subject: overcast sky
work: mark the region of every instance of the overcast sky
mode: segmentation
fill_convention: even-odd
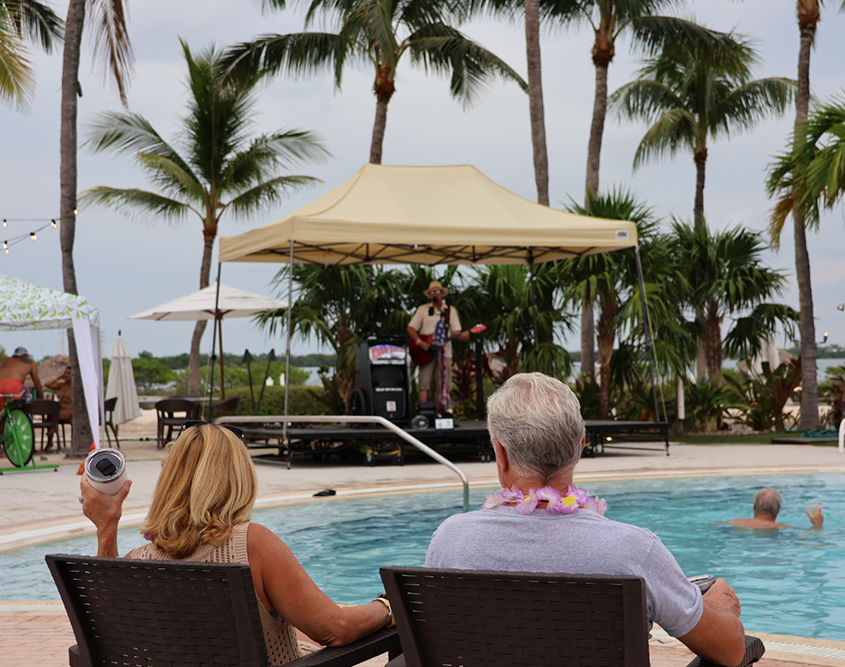
[[[100,309],[104,352],[121,329],[133,354],[146,349],[160,356],[187,352],[193,324],[128,320],[129,316],[198,289],[202,246],[201,225],[195,218],[175,227],[155,220],[131,220],[105,209],[83,209],[78,218],[75,253],[79,291]],[[472,164],[515,193],[535,199],[527,97],[514,84],[496,84],[467,112],[448,95],[448,80],[425,76],[402,61],[389,111],[384,148],[384,163],[413,165]],[[185,105],[185,67],[177,37],[184,39],[196,50],[213,42],[221,47],[262,34],[302,30],[302,14],[292,11],[262,15],[257,2],[228,0],[129,0],[131,37],[137,62],[129,93],[130,110],[144,115],[170,141]],[[323,183],[248,221],[223,220],[220,235],[232,235],[271,222],[352,176],[367,160],[375,106],[372,71],[363,67],[345,72],[342,91],[335,91],[329,74],[310,80],[274,79],[262,93],[256,132],[298,127],[321,134],[334,157],[323,164],[303,166],[297,171],[321,178]],[[38,89],[29,114],[0,107],[3,147],[0,157],[0,217],[34,219],[59,216],[59,160],[60,54],[32,53]],[[582,197],[587,143],[594,91],[589,32],[545,30],[542,47],[552,206]],[[783,149],[794,119],[789,117],[763,122],[754,131],[710,144],[705,201],[708,224],[715,228],[742,225],[765,230],[770,203],[763,192],[764,169],[771,156]],[[691,155],[653,163],[632,173],[632,157],[645,126],[608,119],[602,156],[601,186],[626,185],[663,215],[691,218],[695,177]],[[734,29],[755,37],[763,64],[756,75],[796,77],[798,39],[794,0],[701,0],[687,3],[687,12],[714,29]],[[845,345],[845,314],[835,309],[845,298],[845,240],[841,208],[823,219],[821,232],[809,235],[818,333],[830,331],[830,341]],[[0,272],[52,289],[62,290],[59,232],[47,227],[37,239],[13,246],[9,255],[0,255]],[[845,88],[845,18],[828,5],[820,25],[812,63],[813,93],[825,101]],[[132,161],[80,150],[79,191],[96,185],[150,187]],[[485,45],[525,76],[524,38],[520,25],[478,20],[463,27],[465,34]],[[103,82],[86,45],[80,76],[83,93],[79,106],[80,136],[96,112],[121,109],[115,90]],[[225,322],[224,339],[229,352],[284,350],[283,340],[266,338],[246,319]],[[223,283],[269,296],[276,265],[227,264],[223,268]],[[37,358],[64,350],[63,335],[58,332],[0,333],[0,342],[8,351],[24,343]],[[786,231],[779,253],[767,255],[771,265],[788,273],[790,288],[782,300],[798,308],[791,233]],[[610,91],[631,80],[638,63],[622,42],[610,70]],[[36,223],[9,222],[7,237],[28,233]],[[314,344],[296,343],[294,352],[316,351]],[[66,1],[53,6],[64,17]],[[203,344],[204,351],[212,344],[209,329]],[[566,346],[577,349],[577,335]]]

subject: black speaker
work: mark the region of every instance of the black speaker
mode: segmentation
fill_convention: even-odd
[[[410,361],[406,336],[383,336],[367,338],[356,346],[356,388],[353,392],[351,410],[352,414],[373,415],[382,416],[397,424],[406,424],[410,422]]]

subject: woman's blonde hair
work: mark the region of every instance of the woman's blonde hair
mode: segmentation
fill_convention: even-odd
[[[249,521],[257,492],[257,477],[246,447],[237,435],[225,428],[210,423],[190,427],[177,439],[163,464],[150,509],[141,532],[149,534],[154,545],[163,550],[172,558],[185,558],[201,546],[209,544],[219,546],[228,540],[235,525]]]

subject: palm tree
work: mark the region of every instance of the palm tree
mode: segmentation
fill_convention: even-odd
[[[451,94],[468,106],[473,102],[482,86],[496,76],[515,81],[525,89],[525,84],[518,74],[499,58],[446,23],[447,6],[434,0],[399,0],[395,2],[380,2],[376,0],[311,0],[306,17],[306,28],[318,14],[328,15],[337,21],[337,32],[308,32],[264,35],[250,42],[242,43],[229,48],[222,62],[236,78],[249,78],[257,74],[276,75],[280,70],[292,75],[310,75],[325,69],[333,70],[336,87],[340,89],[344,67],[348,60],[370,63],[374,72],[373,90],[377,101],[369,161],[380,165],[389,103],[395,91],[395,79],[400,61],[405,57],[426,70],[451,75]],[[262,0],[265,8],[281,8],[285,4],[279,0]]]
[[[607,84],[609,67],[614,58],[617,38],[629,32],[636,46],[653,55],[669,39],[678,40],[685,36],[692,39],[717,40],[720,33],[713,33],[693,22],[675,17],[655,15],[657,11],[680,4],[678,0],[557,0],[543,5],[547,16],[557,19],[565,25],[572,23],[587,23],[595,34],[592,56],[595,72],[595,93],[587,156],[584,209],[590,207],[590,198],[598,196],[601,150],[607,112],[608,92]],[[589,301],[583,301],[581,315],[581,370],[591,376],[595,376],[594,357],[595,334],[593,304]]]
[[[680,299],[690,308],[703,315],[700,319],[702,326],[707,373],[711,382],[720,380],[723,354],[749,358],[759,351],[761,339],[774,335],[779,325],[790,328],[797,315],[790,307],[769,301],[782,292],[785,282],[783,273],[762,265],[761,254],[765,246],[759,233],[741,227],[713,233],[705,227],[676,221],[672,225],[671,243],[676,266],[685,273],[689,289]],[[734,319],[733,325],[723,340],[722,335],[722,323],[727,316]]]
[[[82,95],[78,79],[82,34],[85,23],[86,11],[90,11],[93,20],[95,52],[105,57],[105,71],[114,79],[122,101],[126,105],[126,87],[133,60],[126,24],[123,0],[69,0],[65,29],[61,86],[60,175],[60,238],[62,262],[63,288],[66,293],[78,294],[73,255],[77,206],[77,97]],[[73,443],[69,456],[80,456],[86,453],[93,438],[85,407],[85,400],[73,332],[68,330],[69,352],[73,383]]]
[[[21,109],[26,109],[33,91],[34,80],[27,55],[26,42],[27,38],[40,43],[41,47],[47,52],[51,51],[54,39],[61,39],[63,32],[61,19],[46,5],[36,0],[0,0],[0,100],[8,102]]]
[[[102,205],[131,214],[155,215],[171,222],[181,221],[192,214],[202,222],[203,248],[199,285],[201,289],[209,286],[212,250],[220,221],[226,213],[243,218],[281,200],[286,191],[314,182],[313,177],[297,175],[278,175],[279,171],[303,160],[321,158],[327,152],[312,133],[298,130],[279,131],[250,138],[246,130],[253,120],[257,99],[254,80],[248,85],[235,86],[225,78],[220,67],[220,53],[212,47],[193,56],[187,44],[181,42],[188,67],[188,113],[182,120],[182,134],[177,144],[168,144],[143,116],[132,113],[101,113],[88,133],[87,143],[94,152],[109,152],[133,157],[159,191],[100,186],[84,192],[79,201],[87,204]],[[199,345],[207,322],[198,321],[192,337],[189,370],[189,392],[199,392]]]
[[[560,279],[571,281],[565,291],[566,299],[570,304],[579,306],[585,302],[598,303],[599,311],[596,329],[598,345],[600,370],[599,419],[610,419],[611,364],[616,338],[627,324],[622,311],[630,312],[626,305],[630,300],[639,298],[635,259],[631,252],[604,253],[566,260],[558,263]],[[646,258],[657,236],[658,223],[651,208],[636,200],[633,194],[623,189],[616,189],[605,195],[599,196],[588,195],[589,206],[583,207],[572,201],[568,209],[573,213],[609,219],[631,221],[637,225],[639,240]],[[664,283],[669,277],[664,276]]]
[[[783,113],[794,94],[794,82],[783,78],[750,79],[758,60],[749,39],[732,33],[718,41],[688,39],[667,43],[659,55],[648,59],[638,73],[640,78],[623,86],[611,96],[610,104],[620,116],[631,119],[641,119],[651,124],[637,149],[634,160],[634,169],[653,158],[666,155],[673,156],[681,149],[692,151],[696,172],[694,216],[696,226],[704,227],[704,189],[709,140],[752,128],[754,124],[767,117]]]
[[[777,198],[770,225],[772,244],[777,247],[787,216],[793,215],[796,250],[796,275],[799,291],[802,380],[800,429],[816,429],[819,424],[815,333],[809,260],[806,244],[806,228],[818,229],[822,208],[832,208],[841,200],[845,183],[842,159],[845,152],[845,97],[841,96],[828,104],[821,106],[798,124],[788,150],[777,158],[770,168],[767,179],[767,190],[770,196]]]
[[[816,363],[817,353],[810,261],[807,246],[805,213],[800,207],[793,210],[796,274],[799,296],[801,344],[802,381],[800,429],[813,430],[819,427],[818,388]],[[810,60],[820,14],[821,0],[797,0],[797,15],[800,37],[798,64],[798,89],[794,130],[796,142],[802,133],[802,126],[808,117],[810,100]],[[845,2],[840,2],[840,9],[845,9]],[[777,239],[773,238],[773,243],[777,246]]]
[[[370,335],[404,332],[409,318],[410,294],[420,295],[423,288],[412,290],[408,286],[420,283],[416,278],[424,269],[407,272],[383,267],[362,265],[340,266],[296,265],[293,269],[293,276],[296,287],[291,319],[294,334],[305,340],[314,340],[333,349],[337,359],[333,377],[322,379],[327,396],[336,398],[338,405],[329,406],[335,415],[340,408],[348,415],[356,375],[356,344]],[[260,326],[272,335],[285,326],[288,309],[265,312],[258,319]],[[287,296],[288,267],[284,267],[274,278],[274,284]]]

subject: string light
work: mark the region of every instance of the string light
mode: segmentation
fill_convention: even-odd
[[[57,229],[59,220],[56,218],[24,219],[6,218],[2,219],[4,229],[8,227],[9,223],[26,222],[45,223],[33,229],[31,227],[29,232],[8,238],[2,242],[3,251],[6,255],[10,255],[10,247],[27,239],[34,241],[38,241],[38,233],[45,229],[51,228]]]

